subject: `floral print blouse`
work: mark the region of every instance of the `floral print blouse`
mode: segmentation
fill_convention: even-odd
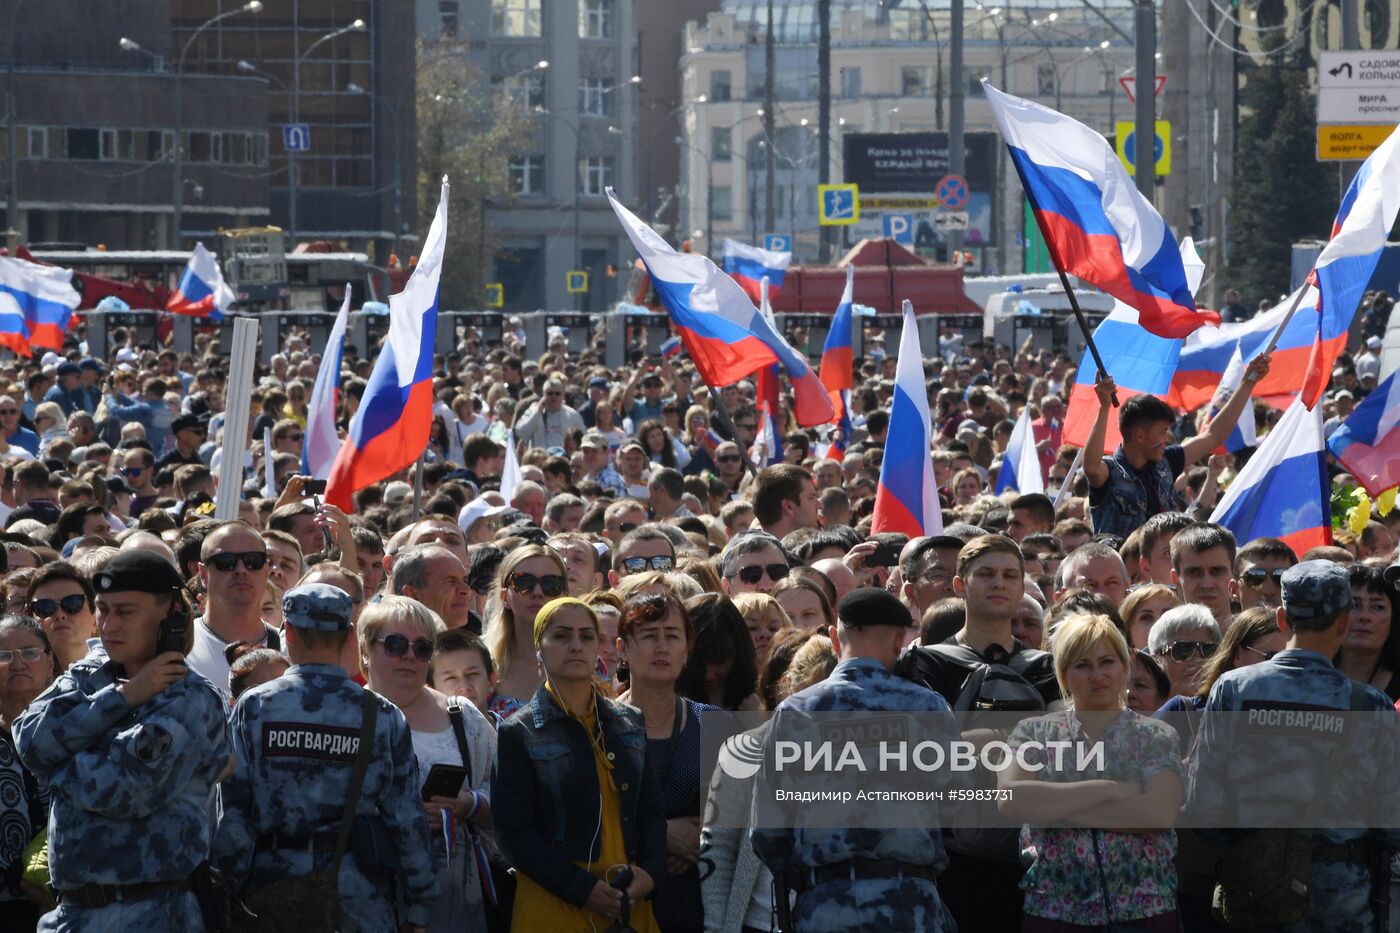
[[[1021,855],[1028,868],[1020,886],[1026,891],[1025,913],[1076,925],[1103,926],[1156,916],[1176,910],[1177,879],[1174,864],[1176,837],[1174,831],[1141,833],[1067,828],[1023,827],[1020,835]],[[1175,731],[1166,724],[1127,710],[1104,732],[1104,771],[1085,777],[1144,782],[1167,770],[1185,779]],[[1014,750],[1027,743],[1088,742],[1073,711],[1060,711],[1020,722],[1012,733],[1008,743]],[[1040,780],[1069,781],[1077,779],[1073,772],[1075,754],[1066,754],[1063,769],[1056,771],[1054,757],[1041,758]],[[1037,760],[1033,750],[1028,750],[1029,760]]]

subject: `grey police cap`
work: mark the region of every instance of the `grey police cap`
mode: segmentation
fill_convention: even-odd
[[[1353,606],[1348,572],[1343,566],[1329,560],[1310,560],[1299,563],[1284,571],[1280,581],[1282,604],[1288,617],[1298,619],[1330,618]]]
[[[329,632],[349,632],[353,607],[351,599],[342,589],[323,583],[302,584],[289,590],[283,596],[282,606],[286,623],[301,629]]]

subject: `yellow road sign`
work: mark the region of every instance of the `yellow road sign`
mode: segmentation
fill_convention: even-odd
[[[485,303],[487,307],[500,308],[504,306],[504,290],[503,283],[487,283],[485,287]]]
[[[859,221],[860,215],[859,190],[857,184],[827,184],[818,186],[819,224],[824,225],[854,225]]]
[[[1317,160],[1364,160],[1381,145],[1395,128],[1389,125],[1332,125],[1317,126]]]
[[[1118,121],[1115,125],[1117,155],[1126,167],[1130,175],[1135,175],[1136,128],[1135,123],[1128,121]],[[1171,170],[1171,126],[1170,121],[1155,121],[1155,133],[1154,148],[1156,152],[1155,174],[1159,176],[1169,175]]]
[[[566,272],[566,291],[571,294],[586,293],[589,289],[589,274],[587,270],[571,270]]]

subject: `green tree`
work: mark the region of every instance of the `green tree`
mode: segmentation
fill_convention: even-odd
[[[1328,236],[1337,205],[1328,194],[1335,186],[1330,173],[1316,159],[1315,98],[1308,88],[1308,69],[1276,53],[1251,72],[1241,98],[1242,116],[1237,141],[1231,211],[1231,256],[1227,282],[1251,302],[1276,296],[1288,289],[1291,264],[1291,246],[1296,240]]]
[[[440,287],[440,307],[447,309],[481,308],[489,262],[498,245],[484,218],[485,205],[508,203],[514,198],[507,171],[510,158],[528,151],[531,134],[530,120],[523,104],[494,88],[464,60],[460,46],[447,42],[419,43],[417,69],[417,90],[419,229],[425,235],[438,204],[441,178],[446,175],[451,185],[446,252]]]

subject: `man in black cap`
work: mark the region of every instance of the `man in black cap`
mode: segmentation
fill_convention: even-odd
[[[928,817],[919,828],[878,829],[832,826],[835,821],[829,811],[813,825],[803,825],[802,813],[790,814],[796,824],[778,825],[760,816],[752,835],[755,851],[768,868],[797,894],[792,927],[805,933],[911,928],[912,917],[923,918],[919,929],[935,932],[956,928],[935,887],[935,876],[947,863],[935,804],[922,804]],[[809,714],[853,712],[923,712],[916,725],[922,740],[952,743],[958,730],[947,703],[934,692],[890,672],[910,634],[910,612],[894,595],[877,588],[859,588],[847,594],[838,605],[837,624],[827,630],[840,661],[827,679],[789,697],[778,707],[771,735],[790,735],[784,724],[789,716],[798,730]],[[774,800],[774,788],[761,786],[780,776],[765,767],[760,772],[756,800]],[[931,772],[926,789],[938,790],[937,780],[949,772]]]
[[[176,445],[156,461],[157,471],[169,466],[200,465],[204,463],[199,454],[199,449],[207,438],[208,432],[208,420],[192,414],[186,414],[173,420],[171,429]]]
[[[202,929],[190,879],[209,853],[209,794],[231,763],[224,707],[210,683],[183,663],[193,636],[181,579],[172,564],[150,551],[130,550],[117,554],[94,577],[98,627],[105,655],[95,652],[72,666],[12,724],[15,743],[25,765],[52,793],[48,867],[60,906],[44,923],[48,929]]]

